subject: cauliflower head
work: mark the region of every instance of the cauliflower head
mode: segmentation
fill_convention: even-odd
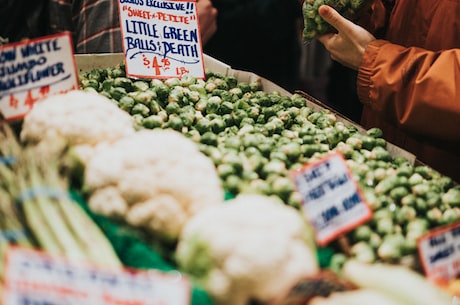
[[[80,90],[73,90],[66,93],[52,95],[37,103],[34,106],[25,117],[21,131],[20,138],[22,142],[43,147],[54,147],[56,142],[60,139],[65,140],[68,145],[73,146],[84,146],[85,156],[90,156],[92,153],[86,148],[93,147],[101,143],[114,141],[122,137],[132,135],[135,131],[133,119],[128,113],[122,110],[108,98],[96,93],[88,92]]]
[[[319,271],[313,234],[300,212],[272,197],[254,194],[242,194],[222,204],[210,207],[199,213],[186,224],[179,239],[176,251],[176,257],[180,270],[190,274],[210,295],[218,305],[246,305],[251,299],[263,302],[273,300],[284,294],[296,284],[299,279],[315,274]]]
[[[84,179],[84,188],[89,194],[88,203],[90,208],[93,212],[124,221],[133,227],[140,228],[164,239],[176,241],[185,223],[199,211],[206,207],[222,203],[224,199],[224,193],[219,176],[213,163],[207,156],[202,153],[194,142],[179,132],[169,129],[143,129],[129,137],[123,138],[99,149],[97,155],[93,156],[85,168]]]

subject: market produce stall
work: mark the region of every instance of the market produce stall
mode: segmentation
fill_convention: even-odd
[[[92,249],[107,263],[112,256],[119,267],[181,272],[192,282],[190,302],[194,304],[235,304],[262,303],[287,304],[296,283],[305,282],[327,269],[348,280],[347,289],[330,289],[337,279],[324,278],[323,284],[329,288],[317,293],[316,302],[347,302],[344,294],[324,301],[334,291],[356,292],[348,302],[381,302],[385,304],[450,304],[454,296],[424,278],[418,254],[417,239],[431,230],[456,223],[460,218],[460,189],[451,179],[418,162],[414,156],[385,141],[384,135],[377,129],[364,130],[301,91],[293,94],[254,74],[237,70],[206,56],[207,75],[203,80],[187,75],[180,78],[159,79],[133,79],[125,76],[121,54],[76,56],[81,88],[77,91],[54,96],[37,103],[22,123],[16,145],[6,145],[2,151],[2,158],[18,157],[29,150],[56,162],[51,182],[65,178],[66,183],[56,187],[62,191],[70,189],[72,209],[83,209],[113,248],[111,254],[103,254],[99,248]],[[333,151],[342,155],[373,214],[372,219],[343,234],[325,246],[317,246],[311,225],[302,213],[303,199],[290,175],[307,164],[317,162]],[[17,182],[2,185],[7,192],[5,202],[12,202],[18,197]],[[11,177],[21,162],[10,164],[0,164],[2,178]],[[61,232],[66,225],[62,223],[50,232]],[[43,243],[32,244],[52,253]],[[305,298],[304,292],[296,299],[301,305]],[[45,182],[31,180],[36,187]],[[69,256],[78,255],[76,251],[70,250]],[[29,156],[23,160],[41,160]],[[28,173],[16,177],[27,179]],[[26,184],[23,190],[34,189]],[[12,212],[4,210],[2,216]],[[92,245],[100,242],[86,241]],[[36,234],[46,233],[37,229]]]

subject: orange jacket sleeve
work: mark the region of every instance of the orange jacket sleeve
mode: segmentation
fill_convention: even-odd
[[[393,44],[385,40],[375,40],[366,48],[362,63],[358,72],[358,94],[361,101],[407,131],[426,136],[449,141],[460,141],[460,49],[452,49],[434,52],[414,47],[408,48]]]

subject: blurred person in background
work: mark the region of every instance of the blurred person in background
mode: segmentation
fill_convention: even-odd
[[[312,40],[303,44],[302,49],[302,57],[300,67],[300,82],[299,89],[307,93],[332,109],[337,112],[358,124],[360,123],[361,115],[363,106],[360,102],[357,94],[356,79],[357,73],[356,71],[344,66],[330,58],[330,54],[318,40]]]
[[[360,125],[363,109],[363,105],[360,101],[357,92],[357,75],[356,71],[342,65],[338,61],[331,60],[329,68],[327,72],[326,95],[326,103],[340,113]]]
[[[5,43],[40,37],[46,35],[68,31],[72,33],[75,53],[106,53],[123,52],[122,46],[121,33],[118,10],[118,0],[36,0],[32,1],[22,0],[0,0],[0,41]],[[197,7],[200,31],[203,45],[207,42],[217,30],[217,11],[210,0],[197,0]]]
[[[118,0],[50,0],[50,19],[53,32],[61,32],[67,30],[72,32],[75,46],[75,53],[114,53],[123,51],[121,34],[120,21],[118,10]],[[198,0],[196,5],[198,14],[199,26],[203,45],[207,43],[211,36],[216,32],[217,26],[216,22],[217,10],[212,5],[211,0]]]
[[[256,73],[291,91],[298,87],[302,23],[301,4],[299,0],[211,0],[197,0],[197,6],[200,32],[202,36],[203,52],[235,68]],[[17,26],[11,26],[7,38],[13,32],[19,36],[31,38],[48,34],[68,31],[72,32],[75,53],[110,53],[123,52],[118,10],[118,0],[40,0],[26,4],[24,0],[0,0],[6,2],[8,10],[17,11],[22,7],[37,17],[29,21],[28,14],[17,20],[10,18],[1,20],[6,23],[17,21]],[[2,14],[8,16],[7,11],[2,9]],[[35,9],[42,4],[40,11]]]
[[[300,76],[299,90],[301,90],[322,102],[327,103],[327,93],[326,89],[329,76],[328,75],[329,68],[331,65],[331,60],[329,54],[320,42],[316,40],[314,40],[302,43],[300,69]]]
[[[61,32],[65,30],[71,31],[73,35],[74,48],[76,53],[111,53],[123,51],[118,10],[118,0],[49,0],[50,4],[51,26],[55,32]]]
[[[297,0],[211,0],[218,12],[217,19],[217,31],[204,47],[204,52],[209,55],[229,65],[234,69],[249,71],[257,74],[262,77],[266,78],[289,91],[297,90],[299,83],[299,68],[301,56],[301,39],[302,21],[301,1]]]
[[[2,43],[11,43],[20,41],[24,39],[40,37],[50,33],[48,15],[48,0],[36,0],[32,1],[24,0],[0,0],[0,35]]]
[[[362,27],[344,18],[329,6],[320,6],[319,14],[338,31],[317,38],[330,53],[331,58],[345,66],[357,71],[357,94],[364,107],[361,122],[365,128],[380,127],[388,141],[399,146],[416,155],[418,159],[460,183],[460,1],[444,0],[374,0],[368,13],[363,18]]]
[[[201,35],[202,45],[206,45],[211,38],[213,37],[217,30],[217,21],[218,11],[212,4],[211,0],[198,0],[196,6],[197,4],[197,9],[199,21],[199,26]]]

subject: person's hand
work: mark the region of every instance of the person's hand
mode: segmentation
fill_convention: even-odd
[[[326,5],[319,6],[319,14],[322,18],[336,29],[338,33],[330,33],[319,36],[318,39],[324,46],[329,53],[332,59],[351,69],[358,70],[362,60],[365,49],[370,42],[376,39],[374,36],[363,28],[355,24],[342,16],[335,10],[331,7]]]
[[[218,12],[216,8],[215,8],[210,0],[198,0],[196,5],[197,5],[198,18],[202,44],[205,45],[214,34],[217,29],[217,20],[216,22]]]

